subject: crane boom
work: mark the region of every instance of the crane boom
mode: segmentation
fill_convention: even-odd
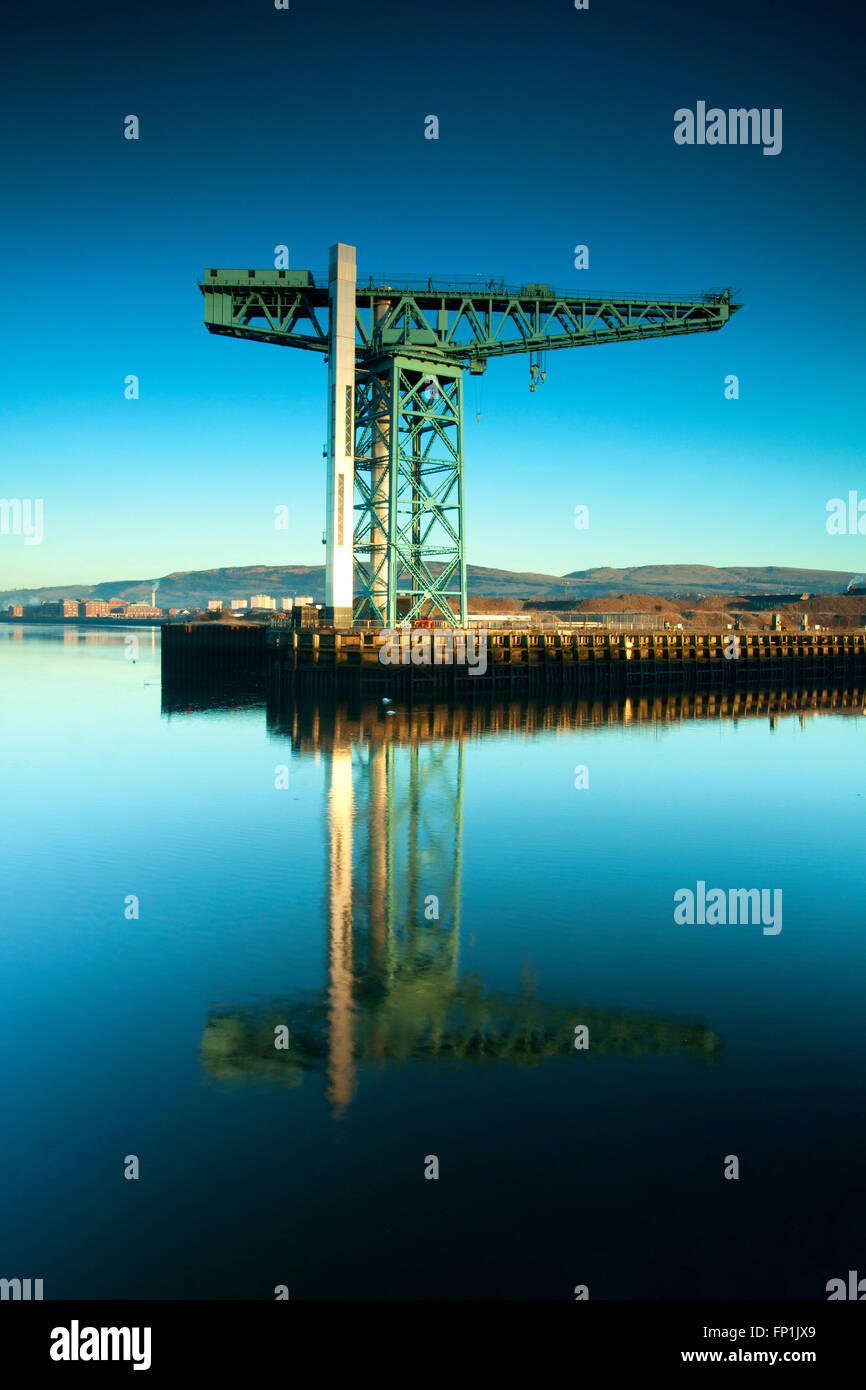
[[[544,283],[510,287],[499,282],[481,286],[468,282],[414,282],[370,276],[367,283],[357,283],[355,294],[356,347],[360,362],[393,350],[423,350],[425,356],[470,366],[490,358],[524,352],[719,330],[740,307],[729,288],[693,296],[590,294],[559,290]],[[309,271],[207,270],[200,286],[205,298],[205,323],[213,333],[328,353],[328,331],[322,321],[329,307],[328,285]],[[388,313],[377,323],[375,306],[386,297]]]

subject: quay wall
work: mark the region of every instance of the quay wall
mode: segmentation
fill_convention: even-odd
[[[866,676],[866,633],[823,631],[819,633],[600,633],[524,630],[487,633],[485,655],[475,674],[467,663],[404,662],[386,665],[379,659],[383,638],[379,630],[295,629],[237,624],[171,624],[162,629],[163,676],[279,683],[306,691],[354,691],[400,698],[428,693],[447,698],[451,694],[619,688],[657,684],[687,690],[705,686],[730,687],[754,683],[769,687],[842,680],[860,684]],[[733,637],[738,638],[735,656],[731,654]]]

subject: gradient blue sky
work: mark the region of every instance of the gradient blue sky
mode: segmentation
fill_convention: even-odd
[[[864,538],[826,535],[826,500],[866,486],[863,462],[863,92],[855,8],[738,1],[721,6],[593,0],[587,13],[565,1],[363,5],[294,0],[287,12],[262,1],[185,7],[44,5],[5,21],[2,85],[3,210],[0,233],[7,287],[0,364],[0,496],[44,498],[46,538],[40,547],[0,535],[0,589],[138,577],[219,565],[323,562],[325,369],[319,356],[209,336],[197,280],[205,266],[272,266],[274,245],[288,243],[292,266],[324,270],[331,242],[355,243],[360,269],[548,281],[581,290],[694,292],[726,284],[739,288],[745,307],[722,333],[550,354],[546,384],[531,396],[525,356],[492,363],[480,387],[467,377],[467,550],[470,563],[560,573],[593,566],[669,562],[796,565],[861,572],[866,566]],[[673,142],[674,110],[696,104],[783,108],[783,153],[771,158],[756,147],[679,147]],[[273,508],[285,502],[292,512],[289,532],[273,529]],[[589,245],[590,270],[573,270],[573,246]],[[123,139],[123,117],[140,116],[141,140]],[[575,504],[590,506],[590,530],[573,530]],[[424,140],[424,116],[440,116],[439,142]],[[124,400],[126,374],[140,376],[141,400]],[[723,399],[726,374],[739,375],[741,399]]]

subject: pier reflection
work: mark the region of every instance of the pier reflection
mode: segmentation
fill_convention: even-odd
[[[361,739],[377,729],[385,738],[401,740],[410,737],[472,738],[491,733],[529,733],[623,724],[657,726],[707,719],[730,720],[835,714],[862,715],[866,710],[866,691],[863,687],[831,684],[793,688],[760,688],[738,691],[709,690],[701,692],[483,699],[443,703],[387,704],[375,698],[341,701],[299,701],[273,690],[251,689],[243,683],[218,684],[167,678],[163,675],[162,712],[166,717],[218,710],[258,707],[265,711],[269,729],[299,739],[315,737],[321,721],[332,728],[334,738],[342,732]]]
[[[466,743],[473,737],[645,718],[644,701],[571,701],[396,708],[375,699],[356,704],[269,702],[265,711],[271,737],[288,739],[295,754],[320,760],[325,766],[326,872],[326,981],[320,994],[278,998],[268,1007],[218,1009],[208,1017],[199,1049],[202,1065],[216,1079],[259,1079],[297,1086],[310,1072],[323,1076],[331,1106],[338,1115],[351,1103],[365,1069],[394,1063],[466,1065],[497,1061],[527,1066],[575,1052],[575,1029],[581,1024],[589,1029],[590,1046],[582,1058],[687,1053],[709,1062],[718,1054],[721,1039],[703,1021],[672,1019],[540,996],[528,971],[510,991],[494,988],[461,967],[462,830]],[[662,718],[689,717],[698,697],[651,701]],[[275,1031],[281,1024],[289,1029],[290,1047],[275,1048]]]

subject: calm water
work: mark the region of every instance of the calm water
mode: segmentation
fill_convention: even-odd
[[[383,705],[280,707],[240,696],[209,708],[192,691],[160,689],[159,634],[139,632],[139,661],[126,660],[123,632],[0,628],[3,812],[0,905],[0,1025],[3,1033],[0,1276],[44,1278],[46,1297],[272,1298],[279,1283],[295,1298],[570,1298],[579,1283],[595,1298],[825,1297],[826,1280],[866,1266],[864,1190],[864,739],[863,711],[720,715],[678,701],[556,704],[388,714]],[[781,888],[784,927],[677,925],[673,894],[697,885]],[[724,1180],[725,1155],[739,1156],[740,1180]],[[139,1181],[123,1178],[126,1155],[140,1159]],[[575,1026],[589,1028],[589,1050],[574,1049]],[[289,1028],[288,1051],[273,1047],[278,1025]],[[440,1178],[425,1180],[425,1160],[435,1154]]]

